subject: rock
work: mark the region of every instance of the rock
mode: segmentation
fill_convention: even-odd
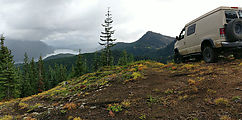
[[[77,100],[77,102],[84,102],[88,100],[86,99],[81,99]]]
[[[36,116],[40,114],[38,112],[34,112],[33,111],[32,115]]]
[[[89,108],[91,109],[96,109],[97,107],[96,106],[92,106],[92,107]]]
[[[48,108],[48,114],[50,114],[50,112],[54,109],[52,108]]]
[[[86,107],[83,105],[81,105],[80,108],[83,109]]]
[[[62,85],[68,85],[68,82],[66,81],[62,83],[64,84]]]
[[[87,104],[83,102],[82,105],[83,105]]]
[[[72,96],[69,100],[70,103],[73,99],[73,98]]]

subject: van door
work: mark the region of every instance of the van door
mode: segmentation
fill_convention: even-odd
[[[189,54],[194,53],[198,50],[195,49],[198,47],[196,47],[199,43],[197,39],[196,32],[196,24],[193,24],[187,27],[186,40],[186,44],[187,48],[186,49],[188,53]]]
[[[184,27],[179,35],[179,42],[177,42],[177,46],[179,50],[179,53],[182,55],[186,55],[187,54],[186,47],[186,41],[185,34],[186,32]]]

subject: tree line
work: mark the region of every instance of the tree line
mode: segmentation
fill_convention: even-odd
[[[4,38],[2,34],[0,40],[1,40],[0,59],[0,100],[4,99],[8,99],[29,96],[49,89],[54,87],[55,86],[59,83],[66,80],[68,77],[67,70],[65,66],[61,65],[56,65],[53,67],[49,66],[49,68],[46,72],[43,66],[44,65],[41,55],[40,57],[38,61],[39,62],[35,62],[33,57],[30,61],[26,52],[25,55],[24,62],[21,67],[22,68],[16,67],[15,67],[13,59],[13,55],[11,55],[11,51],[4,45],[5,36]]]
[[[39,93],[50,89],[58,85],[59,83],[75,77],[78,77],[88,72],[88,68],[91,67],[93,72],[98,71],[101,67],[107,66],[107,62],[105,58],[105,52],[98,53],[97,51],[94,55],[92,62],[92,66],[87,66],[86,59],[83,58],[81,52],[77,55],[77,59],[70,70],[67,69],[65,65],[60,64],[56,64],[53,66],[48,66],[47,70],[44,67],[44,63],[41,55],[36,63],[33,58],[30,60],[26,52],[24,58],[24,63],[19,67],[15,67],[13,59],[13,55],[11,55],[11,51],[4,44],[5,36],[4,38],[2,34],[0,40],[1,38],[0,61],[0,100],[5,99],[7,100],[13,98],[24,97]],[[134,60],[132,55],[127,54],[124,50],[117,63],[118,64],[114,64],[114,61],[110,60],[109,66],[118,65],[126,65]]]

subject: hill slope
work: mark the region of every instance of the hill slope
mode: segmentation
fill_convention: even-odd
[[[210,64],[202,62],[182,64],[175,64],[171,63],[165,64],[147,61],[141,61],[122,67],[104,68],[98,72],[94,73],[90,73],[60,84],[55,88],[39,94],[25,98],[0,103],[0,117],[7,118],[34,118],[42,120],[53,119],[73,119],[77,120],[84,119],[143,119],[214,119],[240,119],[242,116],[242,103],[241,98],[242,84],[242,60],[225,60],[218,63]]]

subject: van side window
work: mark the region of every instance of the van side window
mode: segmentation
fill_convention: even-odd
[[[194,25],[189,26],[187,32],[187,36],[191,35],[191,34],[195,33],[196,24],[192,24]]]
[[[226,22],[228,23],[232,20],[238,18],[238,17],[235,11],[233,10],[228,10],[230,11],[225,11]]]

